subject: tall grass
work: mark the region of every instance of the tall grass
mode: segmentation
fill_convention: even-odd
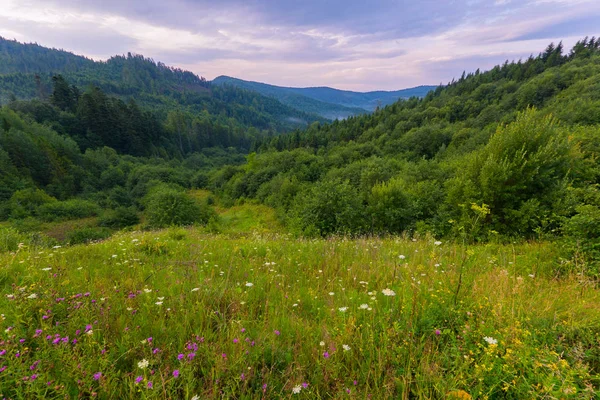
[[[558,254],[553,246],[546,243],[468,246],[437,243],[432,239],[361,239],[297,240],[285,235],[249,235],[245,237],[203,233],[199,230],[170,229],[166,231],[122,234],[102,243],[44,250],[23,248],[0,255],[0,309],[3,315],[0,336],[0,397],[19,399],[46,398],[169,398],[174,399],[251,398],[464,398],[593,398],[599,389],[600,294],[579,275],[557,277]]]

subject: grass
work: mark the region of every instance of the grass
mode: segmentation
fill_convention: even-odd
[[[435,244],[433,239],[361,239],[297,240],[283,234],[209,234],[199,229],[171,229],[162,231],[122,233],[102,243],[49,249],[25,248],[0,255],[0,309],[3,313],[0,334],[0,396],[15,399],[48,398],[169,398],[174,399],[253,398],[464,398],[593,398],[599,387],[600,294],[579,275],[557,275],[558,257],[556,249],[549,243],[528,243],[510,246]]]

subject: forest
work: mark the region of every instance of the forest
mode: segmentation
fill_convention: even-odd
[[[292,233],[300,236],[419,234],[472,242],[505,241],[538,238],[564,238],[592,259],[598,258],[600,227],[600,167],[598,160],[600,137],[600,41],[586,38],[566,52],[561,44],[549,46],[537,56],[497,66],[487,72],[470,72],[421,98],[401,100],[368,115],[353,116],[343,121],[312,120],[309,127],[286,132],[276,110],[287,110],[280,102],[232,87],[211,87],[205,80],[138,56],[116,57],[103,64],[30,45],[22,47],[26,57],[52,58],[53,62],[41,61],[35,73],[49,73],[44,67],[62,65],[65,75],[53,74],[47,97],[19,92],[0,111],[0,217],[22,232],[34,232],[43,221],[99,217],[99,227],[122,227],[146,220],[153,192],[190,199],[186,192],[192,189],[208,189],[223,206],[257,202],[274,208],[281,223]],[[109,86],[124,69],[132,69],[130,76],[144,77],[152,71],[162,74],[133,84]],[[177,223],[208,222],[210,205],[201,204],[207,211],[192,218],[159,218],[161,226]],[[37,63],[28,61],[29,69],[24,71],[13,56],[12,68],[4,67],[6,73],[27,74]],[[184,84],[196,85],[196,93],[172,89]],[[122,97],[139,89],[140,96]],[[209,94],[208,104],[196,99]],[[4,46],[17,46],[14,42],[4,41]],[[153,96],[159,102],[152,104],[147,100]],[[81,87],[85,75],[89,85]]]

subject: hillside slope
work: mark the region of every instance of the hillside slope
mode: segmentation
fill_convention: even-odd
[[[216,85],[231,85],[255,91],[267,96],[273,97],[290,106],[303,111],[318,114],[330,119],[344,119],[353,115],[358,115],[374,111],[376,108],[391,104],[400,99],[406,99],[412,97],[423,97],[430,91],[436,88],[435,86],[421,86],[414,88],[395,91],[353,92],[324,87],[299,88],[283,87],[257,82],[243,80],[226,76],[219,76],[211,82]]]
[[[530,237],[541,232],[551,234],[600,235],[597,229],[590,227],[579,233],[571,224],[597,221],[600,214],[600,165],[598,161],[600,153],[600,54],[598,41],[587,39],[578,43],[569,54],[563,54],[562,46],[551,45],[537,57],[496,67],[484,73],[477,71],[446,87],[440,87],[423,98],[399,101],[371,115],[363,115],[269,139],[260,146],[260,151],[235,171],[228,169],[228,181],[216,180],[211,189],[233,199],[253,198],[277,207],[290,228],[309,235],[395,233],[418,231],[443,236],[465,235],[474,240],[486,240],[492,237]]]
[[[92,86],[97,86],[106,93],[118,96],[125,100],[133,99],[139,104],[164,111],[184,109],[194,112],[201,112],[205,110],[216,119],[221,115],[233,119],[247,127],[280,132],[295,128],[306,126],[315,121],[326,122],[325,118],[297,110],[269,97],[235,87],[213,87],[205,79],[190,72],[168,66],[142,56],[129,53],[124,56],[115,56],[106,61],[94,61],[62,50],[50,49],[34,44],[25,44],[0,38],[0,103],[6,104],[12,98],[28,100],[34,98],[47,99],[51,95],[53,75],[60,74],[82,91]]]

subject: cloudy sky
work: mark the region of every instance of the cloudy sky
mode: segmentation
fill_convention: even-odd
[[[211,80],[221,74],[286,86],[328,86],[352,90],[392,90],[424,84],[446,83],[466,70],[487,69],[507,59],[518,59],[539,53],[551,42],[562,41],[569,48],[581,37],[600,35],[600,0],[210,0],[0,0],[0,36],[67,50],[96,59],[103,59],[130,51],[192,71]]]

